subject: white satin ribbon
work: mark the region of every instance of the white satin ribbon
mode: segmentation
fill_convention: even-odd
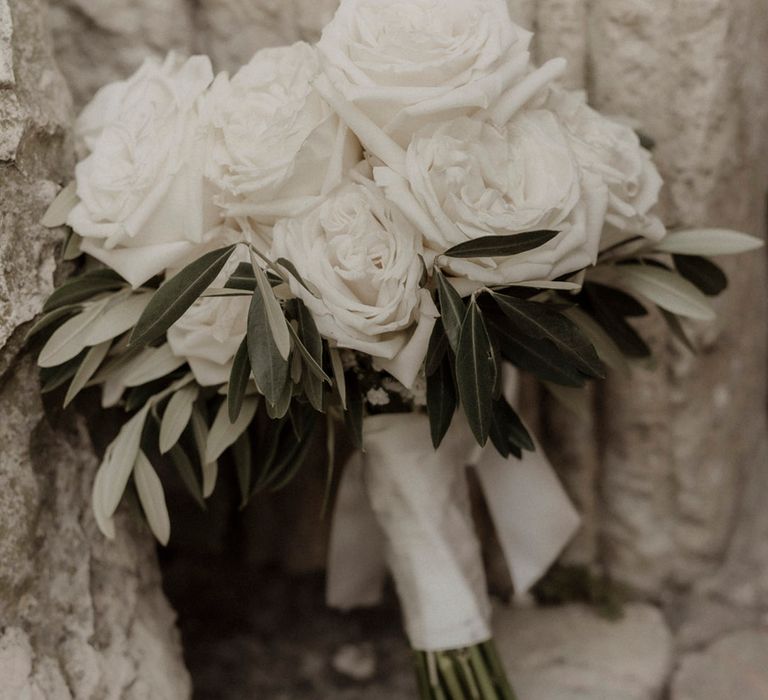
[[[534,452],[525,452],[522,459],[501,457],[492,446],[477,448],[460,413],[438,451],[432,450],[427,416],[419,414],[385,414],[364,419],[364,453],[352,456],[342,477],[330,540],[326,598],[330,606],[345,609],[378,603],[381,597],[387,565],[393,574],[404,613],[406,630],[413,648],[430,651],[468,646],[490,638],[489,605],[482,561],[468,503],[465,467],[470,464],[476,469],[517,593],[526,592],[553,562],[579,527],[579,518],[540,447]]]

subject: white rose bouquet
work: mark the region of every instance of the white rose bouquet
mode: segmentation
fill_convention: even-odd
[[[29,335],[38,343],[43,392],[65,388],[65,405],[88,386],[101,386],[104,406],[123,406],[126,420],[105,454],[93,486],[94,516],[105,536],[115,537],[113,515],[131,478],[150,527],[162,544],[171,536],[162,476],[171,464],[200,504],[214,492],[220,458],[234,461],[243,504],[257,491],[283,487],[303,464],[316,430],[344,423],[361,452],[347,464],[339,484],[329,563],[328,600],[341,608],[377,601],[386,567],[394,575],[416,659],[421,698],[513,698],[491,640],[489,598],[468,504],[465,469],[475,467],[518,590],[525,590],[543,573],[578,526],[578,518],[514,406],[515,372],[529,372],[559,396],[651,352],[630,319],[657,310],[683,340],[685,319],[710,320],[715,316],[708,299],[726,289],[725,274],[704,256],[746,252],[760,243],[747,235],[721,229],[668,232],[654,210],[662,179],[632,129],[602,116],[556,82],[566,63],[557,59],[535,68],[527,51],[531,35],[510,21],[504,0],[345,0],[317,43],[262,50],[233,76],[217,75],[205,57],[146,62],[130,79],[104,87],[78,118],[77,135],[84,156],[43,222],[71,227],[63,258],[74,262],[75,273],[52,293]]]

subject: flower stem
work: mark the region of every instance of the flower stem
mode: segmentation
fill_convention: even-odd
[[[420,700],[516,700],[493,642],[493,640],[469,647],[436,652],[414,651],[414,657]]]

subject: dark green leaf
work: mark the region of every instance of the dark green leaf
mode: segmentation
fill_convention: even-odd
[[[28,340],[43,330],[58,327],[60,323],[81,310],[82,306],[78,304],[71,304],[73,305],[60,306],[37,319],[27,332],[24,340]]]
[[[293,383],[289,375],[282,391],[274,403],[266,403],[267,415],[272,419],[281,419],[287,415],[290,408],[293,394]]]
[[[688,255],[673,255],[675,266],[680,275],[696,286],[700,291],[709,296],[716,296],[725,290],[728,285],[728,280],[726,275],[720,267],[708,259],[700,256]]]
[[[590,341],[581,331],[577,325],[564,315],[542,303],[526,301],[504,296],[492,292],[492,297],[517,333],[539,341],[543,350],[553,346],[567,364],[573,365],[582,374],[597,378],[604,378],[604,367]]]
[[[234,423],[240,412],[250,376],[251,371],[248,354],[247,338],[244,338],[235,354],[229,379],[227,395],[229,417],[230,421]]]
[[[99,268],[81,274],[66,281],[49,296],[43,307],[43,312],[48,312],[63,306],[67,306],[93,298],[97,294],[118,289],[126,285],[125,279],[111,269]]]
[[[204,510],[206,509],[199,480],[195,468],[186,452],[180,444],[178,442],[169,449],[169,454],[183,484],[198,505]]]
[[[331,379],[323,369],[323,346],[322,339],[311,313],[305,304],[301,300],[295,299],[293,305],[296,311],[296,319],[298,323],[298,334],[300,341],[299,349],[309,369],[321,382],[332,383]]]
[[[564,358],[553,344],[547,345],[538,340],[516,333],[510,326],[505,316],[498,319],[489,319],[490,328],[498,340],[503,356],[520,369],[531,373],[542,380],[570,386],[583,386],[586,380],[586,376]]]
[[[628,357],[643,358],[651,355],[650,349],[634,328],[628,323],[618,309],[603,296],[595,293],[594,284],[588,284],[586,288],[588,302],[584,307],[587,312],[591,312],[596,321],[600,324],[623,353]]]
[[[472,432],[480,445],[484,445],[487,440],[492,418],[493,394],[497,371],[490,339],[483,315],[475,300],[471,301],[463,321],[456,356],[456,374],[459,394],[463,408]]]
[[[150,300],[131,334],[130,345],[136,346],[149,344],[162,335],[175,321],[179,319],[211,284],[221,271],[237,245],[232,245],[205,254],[185,267],[170,279],[163,283]]]
[[[438,369],[427,377],[427,407],[430,424],[431,437],[434,448],[437,449],[441,443],[451,424],[457,405],[457,397],[452,368],[448,357],[444,357],[443,361],[438,365]]]
[[[601,306],[610,307],[614,315],[619,315],[623,317],[639,317],[646,316],[648,312],[644,305],[633,296],[619,289],[605,285],[592,282],[587,282],[584,287],[590,298]]]
[[[247,343],[251,367],[257,386],[264,396],[269,404],[274,404],[279,401],[289,380],[289,364],[280,354],[271,331],[262,294],[257,289],[253,295],[248,314]]]
[[[508,458],[511,452],[511,447],[506,435],[502,431],[498,421],[494,416],[489,433],[489,437],[494,447],[501,456],[505,458]]]
[[[277,263],[287,270],[308,292],[319,299],[320,295],[317,289],[307,283],[302,277],[292,262],[284,258],[278,258]]]
[[[460,295],[448,281],[439,269],[435,267],[434,276],[435,276],[441,315],[441,321],[451,347],[455,352],[458,346],[459,337],[466,310],[466,306]]]
[[[224,286],[227,289],[233,289],[249,291],[253,291],[256,287],[256,280],[253,272],[253,268],[251,263],[240,262],[237,267]]]
[[[524,450],[531,451],[535,451],[535,445],[527,429],[512,406],[508,403],[504,397],[500,397],[494,404],[494,421],[497,425],[500,433],[504,435],[510,447],[516,447]]]
[[[519,254],[542,246],[558,235],[558,231],[543,230],[512,234],[483,236],[457,245],[445,251],[444,255],[457,258],[508,256]]]
[[[425,363],[425,372],[428,377],[436,372],[439,368],[446,354],[449,345],[447,336],[442,324],[438,322],[434,326],[429,343]]]
[[[50,368],[44,368],[40,370],[41,389],[41,393],[47,393],[52,391],[71,379],[76,373],[79,367],[87,355],[88,349],[86,348],[74,358],[60,365]]]

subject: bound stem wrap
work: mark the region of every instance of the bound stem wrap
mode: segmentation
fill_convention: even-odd
[[[490,640],[490,609],[481,554],[471,515],[465,469],[472,447],[471,437],[462,430],[451,430],[437,451],[431,446],[427,416],[421,414],[384,414],[367,418],[364,424],[363,480],[372,509],[385,535],[385,557],[394,578],[403,609],[406,631],[413,647],[422,650],[450,649]]]
[[[406,630],[413,648],[432,652],[469,646],[491,639],[490,608],[482,560],[468,502],[466,467],[471,464],[476,470],[518,593],[526,591],[547,569],[579,526],[579,519],[541,449],[525,453],[522,460],[502,458],[491,446],[478,450],[464,421],[458,413],[448,434],[437,452],[432,448],[427,417],[422,414],[383,414],[364,419],[364,454],[355,455],[345,467],[333,523],[328,566],[327,598],[329,605],[343,609],[374,604],[379,601],[387,567],[392,573],[402,605]]]

